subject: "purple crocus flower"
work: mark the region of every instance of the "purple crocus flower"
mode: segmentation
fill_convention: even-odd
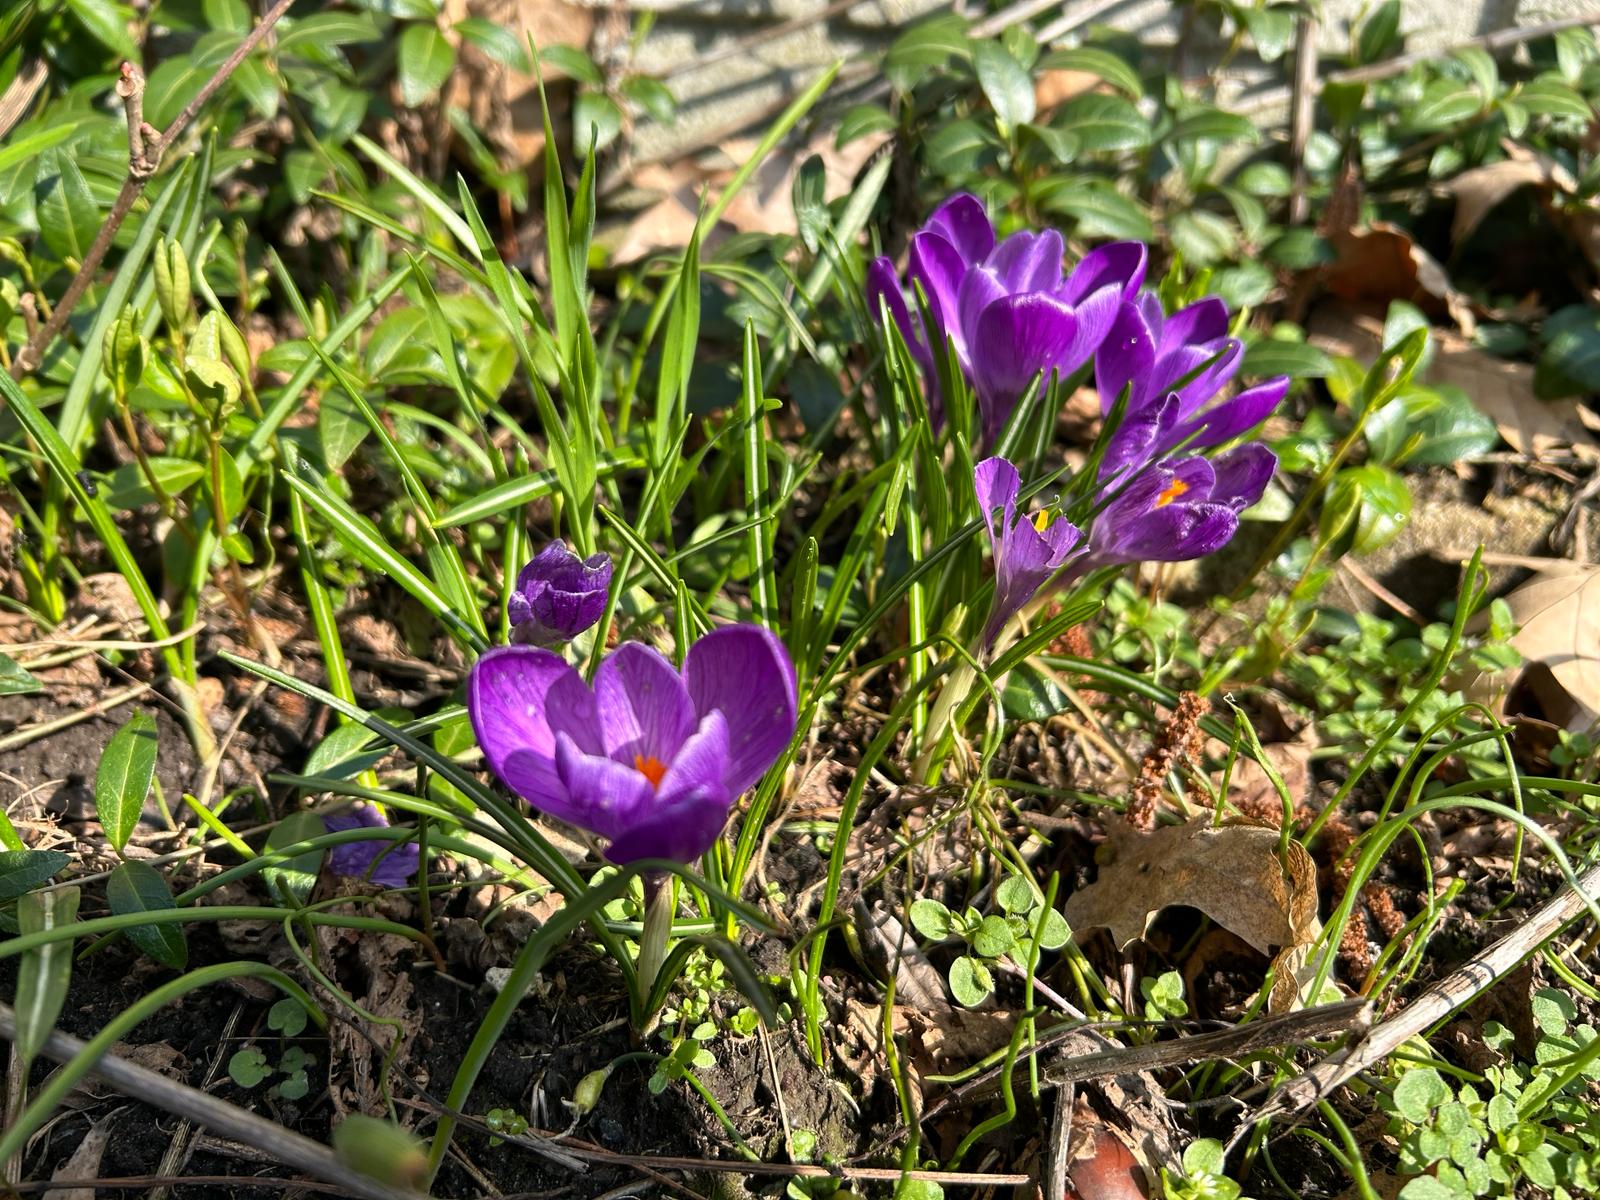
[[[1109,415],[1125,387],[1130,391],[1126,413],[1110,441],[1101,469],[1102,478],[1128,478],[1132,471],[1181,447],[1187,450],[1202,450],[1222,444],[1254,428],[1275,409],[1287,393],[1288,377],[1273,378],[1218,402],[1210,403],[1234,377],[1242,363],[1243,344],[1228,335],[1229,315],[1223,300],[1211,296],[1165,317],[1156,294],[1149,291],[1121,304],[1110,332],[1096,353],[1096,381],[1103,412]]]
[[[335,874],[360,878],[370,878],[371,882],[386,888],[404,888],[419,865],[419,848],[415,842],[398,843],[375,840],[349,842],[333,847],[328,853],[327,864]],[[358,802],[347,814],[323,817],[324,828],[331,833],[360,828],[386,828],[390,824],[378,806]]]
[[[974,485],[995,564],[995,593],[981,642],[988,651],[1005,625],[1080,548],[1083,531],[1063,519],[1053,519],[1046,509],[1018,520],[1017,510],[1020,476],[1013,464],[1001,456],[981,461],[974,470]],[[998,533],[993,519],[996,507],[1002,509]]]
[[[1147,248],[1137,241],[1108,244],[1087,253],[1068,276],[1063,275],[1064,240],[1057,230],[1019,231],[1000,241],[979,199],[967,193],[957,193],[940,205],[910,243],[908,274],[913,285],[921,284],[935,328],[929,332],[908,306],[898,274],[889,258],[876,258],[867,272],[867,300],[876,318],[881,298],[922,370],[929,389],[929,406],[936,423],[943,419],[935,363],[948,338],[963,373],[978,394],[985,440],[993,441],[1036,375],[1067,375],[1088,361],[1111,329],[1121,302],[1134,296],[1144,280]]]
[[[596,623],[604,613],[614,567],[610,557],[601,551],[583,560],[560,541],[551,541],[519,572],[516,588],[509,597],[508,615],[516,642],[548,646],[568,641]]]
[[[509,646],[490,649],[474,665],[467,684],[466,705],[479,743],[494,774],[536,809],[609,839],[606,857],[617,864],[650,857],[689,863],[715,844],[735,800],[759,780],[788,744],[797,724],[797,676],[780,639],[757,625],[732,625],[709,632],[689,649],[681,673],[657,651],[640,643],[623,643],[599,665],[592,688],[559,654],[544,648]]]
[[[1276,455],[1262,444],[1249,442],[1210,459],[1197,456],[1148,464],[1096,515],[1090,537],[1090,561],[1094,566],[1143,562],[1172,562],[1196,559],[1218,550],[1232,538],[1239,524],[1239,513],[1260,499],[1276,467]]]

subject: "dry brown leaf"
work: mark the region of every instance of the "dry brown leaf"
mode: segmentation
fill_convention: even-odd
[[[1448,316],[1469,336],[1476,326],[1469,300],[1452,285],[1445,269],[1403,229],[1391,223],[1378,221],[1365,228],[1330,232],[1328,238],[1339,258],[1324,270],[1324,283],[1333,294],[1351,302],[1375,302],[1385,306],[1395,299],[1409,301],[1436,316]]]
[[[1574,570],[1566,572],[1547,572],[1536,576],[1504,598],[1519,629],[1509,643],[1521,653],[1527,665],[1506,706],[1515,709],[1518,692],[1532,697],[1540,711],[1534,714],[1570,729],[1586,729],[1600,717],[1600,570]]]
[[[108,1143],[113,1121],[123,1109],[119,1108],[91,1126],[68,1158],[61,1163],[52,1174],[52,1181],[95,1179],[100,1175],[103,1155]],[[45,1192],[42,1200],[95,1200],[96,1189],[92,1187],[53,1188]]]
[[[1265,955],[1274,956],[1277,978],[1268,1005],[1273,1013],[1292,1010],[1298,998],[1296,977],[1320,931],[1315,865],[1304,847],[1290,840],[1286,864],[1278,859],[1279,832],[1261,825],[1233,824],[1214,827],[1207,815],[1182,826],[1166,826],[1144,835],[1124,825],[1113,826],[1107,844],[1115,858],[1101,869],[1097,881],[1069,897],[1063,913],[1079,938],[1094,928],[1108,928],[1119,950],[1141,939],[1156,916],[1170,906],[1194,907]]]
[[[1132,1151],[1115,1131],[1100,1121],[1090,1105],[1080,1102],[1074,1114],[1071,1156],[1068,1168],[1068,1200],[1144,1200],[1149,1195],[1145,1171]]]
[[[1101,77],[1091,72],[1066,69],[1049,69],[1039,73],[1035,81],[1035,102],[1038,115],[1043,118],[1064,102],[1086,93],[1098,90],[1110,91]]]
[[[1567,193],[1576,189],[1576,181],[1560,164],[1547,157],[1523,154],[1465,171],[1445,185],[1444,191],[1455,198],[1456,205],[1451,232],[1452,244],[1458,244],[1470,235],[1492,209],[1522,187],[1533,185],[1554,186]]]

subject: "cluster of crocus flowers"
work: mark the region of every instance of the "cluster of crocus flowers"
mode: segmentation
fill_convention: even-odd
[[[644,858],[690,863],[714,845],[736,800],[759,780],[787,746],[798,722],[796,672],[783,645],[771,632],[754,625],[732,625],[705,634],[688,649],[681,672],[651,646],[625,642],[600,662],[591,687],[557,652],[520,644],[490,649],[475,662],[467,684],[466,705],[479,743],[495,776],[537,810],[606,838],[606,857],[619,865]]]
[[[1261,498],[1277,464],[1268,447],[1249,440],[1217,453],[1258,426],[1283,401],[1289,380],[1279,377],[1233,392],[1244,345],[1230,334],[1230,316],[1223,300],[1210,296],[1168,315],[1154,291],[1142,290],[1148,253],[1141,243],[1113,243],[1088,252],[1065,274],[1063,238],[1055,230],[1019,231],[1001,240],[978,199],[962,192],[943,202],[910,241],[907,275],[925,307],[914,313],[891,260],[879,258],[868,268],[867,299],[876,316],[887,311],[922,370],[934,419],[943,416],[938,364],[946,346],[979,400],[983,438],[991,443],[1035,379],[1069,375],[1091,361],[1104,416],[1118,419],[1101,457],[1087,533],[1046,509],[1019,520],[1016,507],[1021,482],[1014,464],[996,456],[978,464],[973,481],[995,568],[995,595],[981,641],[985,653],[991,652],[1001,631],[1068,562],[1072,578],[1100,565],[1193,560],[1218,550],[1236,534],[1241,513]]]
[[[601,552],[582,559],[559,540],[548,543],[519,573],[506,610],[516,642],[550,647],[567,641],[593,626],[604,613],[614,568],[609,556]]]
[[[985,441],[993,441],[1035,378],[1066,377],[1087,363],[1111,331],[1121,305],[1136,296],[1144,278],[1148,251],[1141,242],[1104,245],[1083,256],[1069,275],[1063,271],[1064,242],[1057,230],[1020,231],[1000,240],[980,201],[970,194],[958,193],[941,204],[910,242],[908,276],[913,289],[920,287],[933,328],[927,330],[908,306],[899,276],[890,260],[881,256],[868,267],[867,300],[876,318],[885,306],[923,372],[934,421],[942,420],[942,401],[936,364],[949,343],[964,376],[977,395]]]

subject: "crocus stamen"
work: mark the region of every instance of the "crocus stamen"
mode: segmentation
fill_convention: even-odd
[[[1035,513],[1032,519],[1032,523],[1038,532],[1043,533],[1047,530],[1050,524],[1050,515],[1048,511],[1042,509]]]
[[[1162,508],[1170,504],[1189,490],[1189,485],[1181,479],[1174,478],[1160,494],[1155,504],[1154,508]]]
[[[652,788],[658,790],[668,766],[653,756],[635,755],[633,764],[636,770],[648,780]]]

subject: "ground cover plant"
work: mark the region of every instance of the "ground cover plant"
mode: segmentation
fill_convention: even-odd
[[[929,17],[798,91],[700,195],[682,240],[629,258],[629,129],[675,109],[665,82],[434,3],[28,0],[0,15],[0,997],[6,1061],[0,1192],[21,1195],[680,1195],[1167,1197],[1589,1196],[1600,1179],[1596,608],[1588,602],[1595,467],[1597,43],[1577,18],[1411,55],[1394,0],[1351,22],[1346,62],[1316,60],[1314,6],[1193,2],[1169,48],[1022,3]],[[537,154],[520,162],[463,109],[481,66],[535,79]],[[1285,132],[1228,91],[1231,63],[1284,73]]]

